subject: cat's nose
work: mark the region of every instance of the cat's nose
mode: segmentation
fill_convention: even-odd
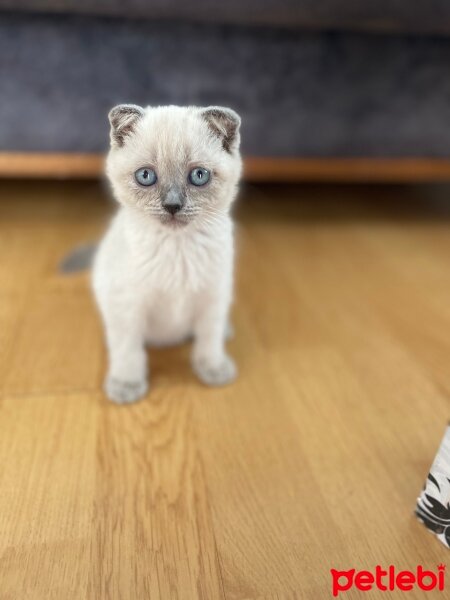
[[[164,201],[162,204],[163,208],[168,212],[173,215],[182,209],[182,202],[178,199],[179,200],[169,201]]]
[[[162,203],[162,207],[168,212],[173,215],[179,211],[180,211],[183,206],[183,199],[180,193],[172,189],[167,193],[167,194]]]

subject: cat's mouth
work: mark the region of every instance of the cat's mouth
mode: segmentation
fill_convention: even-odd
[[[173,228],[180,227],[184,227],[190,223],[191,219],[188,215],[181,213],[172,214],[164,213],[160,215],[160,220],[162,224]]]

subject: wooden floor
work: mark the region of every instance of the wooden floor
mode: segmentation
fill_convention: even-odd
[[[58,261],[79,242],[96,238],[113,206],[96,183],[41,183],[0,182],[0,600],[72,600],[309,599],[331,598],[331,569],[373,569],[377,564],[406,569],[449,562],[450,553],[413,518],[413,507],[450,415],[450,189],[434,187],[250,187],[243,192],[238,212],[238,270],[234,325],[237,333],[229,348],[241,369],[236,384],[219,390],[202,387],[188,369],[188,347],[151,352],[152,388],[148,399],[131,407],[114,407],[100,393],[105,361],[101,331],[85,274],[59,276]],[[403,598],[406,594],[370,592],[364,598]],[[408,598],[445,597],[441,594],[408,593]],[[356,591],[339,597],[360,598]]]

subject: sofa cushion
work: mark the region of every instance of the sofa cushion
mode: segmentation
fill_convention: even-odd
[[[246,154],[269,156],[450,156],[450,137],[445,131],[450,119],[450,79],[447,74],[450,61],[450,39],[418,36],[391,36],[339,33],[300,33],[285,29],[178,23],[158,23],[88,17],[20,14],[4,16],[0,24],[0,150],[97,152],[104,150],[109,141],[107,112],[116,103],[227,105],[241,113],[243,149]]]

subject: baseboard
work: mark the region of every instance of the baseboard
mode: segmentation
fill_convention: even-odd
[[[86,178],[86,179],[99,177],[102,173],[104,168],[104,156],[100,154],[51,153],[20,153],[0,152],[0,177],[9,178]]]
[[[244,158],[244,179],[253,182],[380,182],[392,183],[397,182],[450,182],[450,159],[429,158],[303,158],[248,157]],[[104,167],[104,156],[100,154],[48,153],[18,153],[0,152],[0,178],[96,178],[102,175]]]
[[[286,182],[331,182],[378,183],[450,182],[450,159],[420,158],[278,158],[248,157],[245,161],[244,175],[249,181]]]

